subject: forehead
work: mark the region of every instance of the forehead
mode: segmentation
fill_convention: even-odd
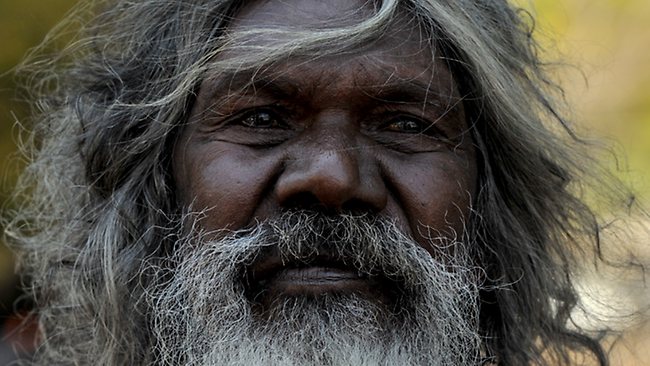
[[[277,78],[299,80],[305,78],[304,82],[320,80],[330,83],[336,82],[345,87],[371,87],[412,84],[416,89],[426,89],[432,85],[432,91],[449,96],[457,96],[457,89],[447,66],[441,57],[436,57],[431,39],[422,33],[416,21],[403,13],[396,14],[386,25],[362,31],[363,35],[374,34],[363,41],[355,43],[343,52],[328,50],[328,45],[312,44],[310,50],[295,46],[291,42],[299,38],[308,39],[313,33],[341,31],[340,36],[346,43],[346,32],[355,32],[354,27],[376,14],[377,10],[372,1],[342,0],[325,1],[319,0],[265,0],[249,2],[236,14],[228,28],[228,33],[234,41],[222,49],[216,57],[217,64],[225,60],[231,71],[226,73],[217,65],[216,69],[221,71],[212,74],[209,78],[218,78],[219,83],[210,82],[223,90],[225,82],[230,89],[248,85],[258,79],[272,79]],[[286,54],[269,60],[266,55],[282,48],[286,47]],[[260,60],[254,67],[234,67],[239,59],[243,63]]]

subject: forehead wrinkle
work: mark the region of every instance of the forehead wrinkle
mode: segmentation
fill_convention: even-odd
[[[440,60],[436,61],[431,53],[428,63],[424,59],[414,60],[422,67],[412,67],[409,62],[398,62],[404,58],[413,62],[413,58],[399,55],[397,61],[392,56],[387,60],[374,53],[358,55],[348,62],[340,62],[336,54],[316,59],[304,59],[296,63],[287,61],[267,67],[261,66],[253,70],[242,70],[235,72],[224,72],[208,80],[209,91],[213,99],[226,99],[240,95],[251,95],[250,91],[255,94],[261,91],[275,97],[290,99],[300,96],[310,97],[318,94],[319,90],[335,89],[339,92],[355,88],[376,100],[397,103],[420,103],[423,109],[428,105],[455,104],[457,92],[453,78]],[[309,67],[312,62],[332,65],[328,67]],[[329,88],[332,84],[343,83],[335,88]],[[412,70],[419,70],[418,74],[412,74]],[[448,78],[448,84],[435,79],[443,81]],[[426,51],[419,48],[418,53]]]
[[[428,106],[442,106],[446,105],[453,108],[458,102],[460,98],[455,97],[455,91],[453,80],[449,88],[445,87],[437,88],[434,81],[435,75],[426,78],[418,77],[400,78],[394,70],[386,75],[386,79],[381,83],[373,84],[368,85],[367,80],[363,75],[356,75],[355,80],[356,86],[361,90],[370,98],[377,101],[395,104],[421,104],[424,110]],[[424,75],[427,71],[423,71],[420,75]]]
[[[385,60],[378,58],[376,54],[371,54],[363,55],[364,62],[358,62],[358,67],[362,72],[354,72],[354,87],[360,87],[381,90],[385,88],[394,88],[395,86],[412,87],[416,90],[425,90],[430,92],[436,89],[440,90],[439,95],[454,96],[457,92],[455,86],[455,82],[451,73],[445,66],[445,65],[435,61],[439,59],[432,54],[429,60],[422,63],[413,63],[414,58],[420,56],[424,49],[420,49],[415,53],[409,54],[409,57],[400,55],[397,60],[392,58]],[[450,81],[449,87],[431,88],[437,77],[448,78]],[[413,70],[421,70],[416,74],[411,73]],[[400,62],[403,58],[407,62]]]
[[[291,99],[305,91],[301,84],[296,82],[291,78],[284,77],[282,74],[278,75],[268,74],[256,70],[254,71],[249,71],[229,72],[207,80],[207,88],[210,98],[217,100],[226,100],[244,95],[256,95],[260,93],[276,98],[285,99]]]

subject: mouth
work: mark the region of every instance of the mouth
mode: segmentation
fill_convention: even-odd
[[[275,297],[280,295],[291,296],[317,296],[332,293],[357,293],[376,294],[382,287],[378,278],[359,271],[341,259],[320,255],[312,259],[303,261],[297,260],[285,261],[275,252],[259,261],[249,269],[247,276],[249,288],[252,292],[254,299],[258,300],[262,297]]]

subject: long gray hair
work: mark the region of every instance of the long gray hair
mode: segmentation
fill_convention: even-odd
[[[28,152],[31,162],[23,176],[16,196],[24,202],[7,229],[8,236],[20,255],[20,265],[35,303],[44,339],[38,356],[47,364],[66,364],[94,354],[93,364],[140,364],[151,339],[142,294],[150,279],[141,269],[145,264],[170,255],[175,235],[173,228],[180,214],[170,169],[170,151],[193,103],[197,87],[207,72],[258,68],[295,55],[313,57],[350,51],[378,38],[400,13],[416,23],[437,57],[444,57],[459,84],[478,151],[479,185],[468,230],[480,253],[477,259],[488,279],[481,296],[480,328],[486,350],[506,365],[541,364],[569,364],[572,352],[588,352],[605,365],[607,357],[596,339],[568,325],[577,297],[572,281],[573,255],[584,248],[597,249],[599,227],[592,211],[578,193],[589,168],[583,146],[557,107],[561,89],[548,80],[526,15],[502,0],[377,0],[374,15],[349,26],[297,32],[285,29],[257,29],[249,32],[292,32],[289,41],[263,46],[245,43],[252,35],[228,34],[227,25],[242,4],[235,0],[149,1],[113,0],[90,5],[69,19],[85,22],[78,37],[57,55],[38,53],[26,65],[26,89],[36,101],[37,110]],[[236,47],[257,47],[256,56],[248,59],[230,58],[215,64],[213,55]],[[70,28],[63,26],[58,31],[65,36]]]

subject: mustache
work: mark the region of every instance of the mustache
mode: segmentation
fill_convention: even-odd
[[[360,275],[374,276],[397,272],[394,268],[389,268],[385,260],[387,246],[379,243],[390,241],[388,232],[395,232],[391,223],[376,216],[364,215],[326,215],[318,212],[302,211],[290,211],[275,220],[265,223],[266,239],[273,244],[260,250],[247,272],[248,277],[262,277],[268,273],[281,268],[297,268],[319,265],[317,266],[351,269],[355,269]]]
[[[315,265],[355,270],[360,276],[375,277],[392,282],[400,282],[402,290],[409,290],[407,284],[415,282],[422,274],[430,271],[467,272],[471,270],[467,251],[468,243],[460,238],[444,236],[427,237],[436,251],[434,256],[401,230],[395,222],[380,216],[368,214],[359,215],[347,214],[333,215],[311,210],[286,210],[276,217],[256,223],[243,230],[223,230],[212,232],[201,231],[195,222],[173,257],[172,269],[190,257],[202,256],[201,262],[209,266],[221,266],[222,273],[229,273],[237,276],[236,280],[246,286],[271,272],[284,268],[297,268]],[[427,228],[429,234],[434,231]]]

